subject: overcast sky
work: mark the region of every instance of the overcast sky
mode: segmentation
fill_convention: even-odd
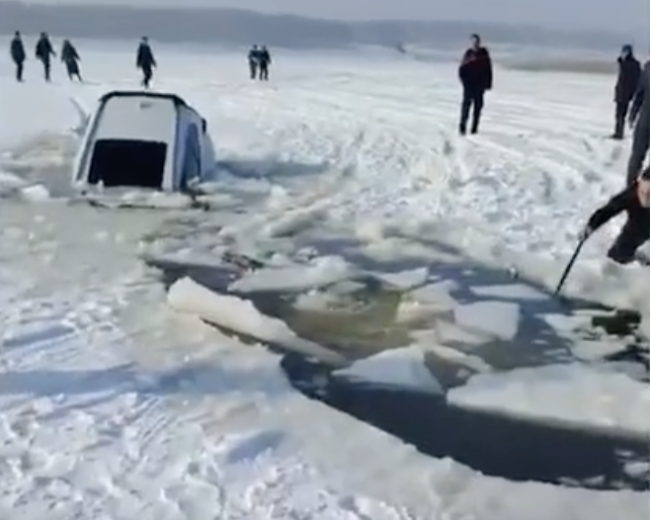
[[[159,6],[185,6],[194,5],[224,7],[236,7],[267,12],[279,12],[317,17],[352,19],[387,18],[481,20],[513,23],[522,22],[561,28],[584,28],[607,29],[618,32],[644,32],[636,38],[650,37],[650,0],[39,0],[38,3],[50,3],[121,4]]]

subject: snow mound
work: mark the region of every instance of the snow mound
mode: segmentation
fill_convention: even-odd
[[[130,207],[160,209],[182,209],[190,207],[194,204],[191,198],[184,194],[178,193],[166,193],[148,190],[136,190],[129,188],[112,188],[105,190],[101,189],[102,188],[84,193],[84,198],[89,201],[94,202],[107,207]]]
[[[51,199],[50,194],[47,188],[40,184],[35,185],[23,188],[20,191],[21,198],[30,202],[43,202]]]
[[[344,363],[343,357],[314,343],[301,338],[294,333],[283,321],[262,314],[251,302],[232,295],[224,295],[213,292],[195,282],[189,278],[185,277],[172,285],[168,293],[168,304],[175,310],[196,316],[210,323],[270,344],[279,345],[306,355],[315,357],[329,363],[340,365]]]
[[[425,365],[424,352],[416,345],[402,348],[387,350],[354,363],[349,367],[335,371],[335,375],[351,381],[362,382],[384,387],[390,387],[398,389],[415,391],[425,393],[442,394],[443,390],[441,385],[433,376]]]
[[[604,366],[594,366],[582,364],[554,365],[538,368],[524,368],[498,374],[481,374],[473,376],[465,386],[449,390],[448,401],[464,408],[480,409],[538,421],[563,423],[570,426],[611,431],[645,437],[650,436],[650,386]]]
[[[26,186],[26,182],[18,176],[13,174],[0,171],[0,196],[10,195],[23,188]]]

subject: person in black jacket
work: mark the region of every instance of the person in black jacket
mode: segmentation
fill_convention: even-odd
[[[66,68],[68,76],[71,81],[76,77],[81,82],[83,81],[81,77],[78,63],[80,58],[76,49],[72,43],[67,39],[62,43],[61,55],[61,59]]]
[[[485,92],[492,89],[493,75],[491,58],[488,49],[481,45],[480,35],[472,34],[472,46],[465,52],[458,71],[459,76],[463,89],[463,94],[459,130],[462,135],[466,135],[470,110],[472,110],[472,120],[471,133],[476,134],[479,127],[484,101]]]
[[[634,129],[633,134],[632,146],[628,162],[627,175],[628,184],[633,183],[641,170],[645,159],[650,149],[650,60],[644,65],[636,92],[633,98],[629,116],[630,126]]]
[[[42,62],[44,69],[44,76],[46,81],[50,82],[51,62],[51,57],[56,56],[48,36],[44,31],[40,36],[35,48],[35,55],[38,60]]]
[[[268,81],[269,73],[269,66],[272,60],[269,52],[266,46],[262,46],[260,50],[258,55],[259,69],[259,79],[262,81]]]
[[[23,82],[24,63],[26,59],[26,54],[20,32],[16,31],[10,45],[10,54],[16,68],[15,73],[16,80],[19,82]]]
[[[259,59],[259,54],[260,52],[257,45],[253,45],[249,52],[247,56],[250,74],[250,79],[255,80],[257,76],[257,72]]]
[[[585,239],[613,218],[623,212],[627,212],[627,220],[613,244],[610,248],[607,255],[610,259],[618,263],[627,264],[636,259],[636,251],[641,245],[650,239],[650,167],[647,167],[633,184],[611,198],[607,203],[592,214],[585,228],[582,233],[581,238]]]
[[[142,39],[139,45],[137,52],[136,64],[137,68],[141,69],[143,73],[143,77],[142,84],[145,88],[149,88],[151,80],[153,76],[153,68],[157,67],[157,64],[151,48],[148,41],[148,39],[145,35]]]
[[[634,57],[632,45],[624,45],[617,61],[619,69],[618,76],[615,88],[615,94],[614,99],[616,107],[615,112],[615,131],[611,138],[619,140],[623,139],[625,123],[632,99],[636,91],[639,81],[641,73],[641,66],[639,61]]]

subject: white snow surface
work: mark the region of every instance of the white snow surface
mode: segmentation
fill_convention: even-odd
[[[408,260],[429,266],[434,255],[442,271],[430,270],[433,292],[448,292],[439,326],[457,335],[515,334],[515,317],[532,298],[524,285],[505,291],[445,258],[468,255],[486,265],[507,266],[548,285],[556,283],[588,213],[622,187],[628,144],[605,141],[611,122],[611,79],[585,75],[533,74],[498,70],[498,87],[488,97],[482,135],[461,139],[456,136],[458,100],[455,64],[420,64],[387,57],[334,53],[317,56],[277,51],[270,84],[249,84],[241,56],[161,46],[155,88],[182,94],[207,116],[219,157],[231,165],[213,187],[216,216],[201,215],[178,233],[165,227],[181,208],[167,203],[168,212],[121,213],[65,204],[57,196],[66,191],[82,110],[109,89],[135,87],[131,49],[80,41],[86,85],[68,84],[58,68],[50,85],[43,84],[35,62],[28,62],[25,84],[17,85],[6,62],[0,68],[0,401],[0,517],[25,520],[82,518],[141,519],[349,519],[498,520],[647,518],[647,495],[628,491],[600,492],[490,478],[453,461],[426,458],[388,435],[300,395],[289,386],[278,367],[278,357],[258,346],[237,342],[185,313],[171,311],[158,281],[138,262],[138,252],[216,260],[226,243],[259,250],[284,248],[288,239],[306,230],[346,228],[380,264]],[[478,375],[449,395],[459,405],[641,435],[649,433],[647,385],[607,366],[574,364]],[[618,226],[613,223],[589,242],[567,287],[570,293],[641,308],[647,305],[648,277],[640,268],[611,269],[601,259]],[[283,324],[257,313],[241,299],[205,293],[203,288],[187,283],[175,287],[175,305],[264,341],[297,341]],[[329,266],[241,279],[248,287],[296,290],[345,278],[348,259],[336,236],[330,241]],[[386,383],[387,374],[413,373],[413,349],[379,354],[347,369],[359,376]],[[425,283],[423,272],[406,268],[390,279],[408,285]],[[481,356],[473,341],[457,357]],[[464,286],[465,296],[458,311],[452,291]],[[434,242],[460,248],[445,256]],[[422,377],[420,387],[438,388],[433,378]],[[451,346],[433,345],[453,359]]]

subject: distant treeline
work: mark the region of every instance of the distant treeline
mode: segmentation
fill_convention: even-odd
[[[515,43],[550,46],[575,46],[617,50],[621,43],[631,38],[593,32],[563,32],[528,26],[476,22],[422,21],[382,21],[352,22],[313,19],[287,15],[271,15],[236,9],[141,8],[113,5],[43,5],[13,1],[0,1],[0,33],[8,35],[19,29],[25,35],[46,31],[54,35],[76,38],[121,39],[134,39],[146,34],[156,41],[211,43],[242,45],[257,43],[290,48],[337,48],[358,45],[376,45],[396,47],[403,43],[433,45],[441,48],[463,45],[471,33],[480,32],[487,43]]]

